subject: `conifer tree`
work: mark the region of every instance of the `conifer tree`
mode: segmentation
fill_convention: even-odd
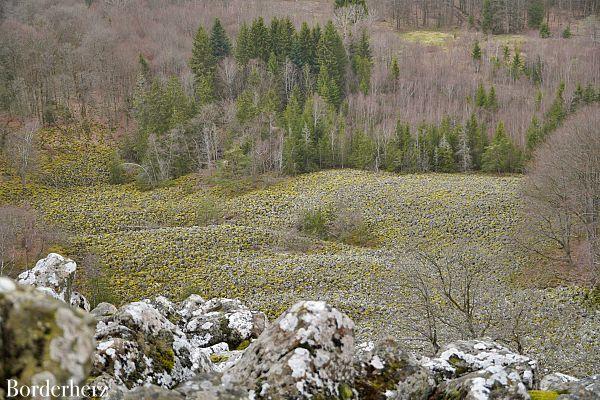
[[[526,132],[526,140],[527,156],[531,156],[531,155],[537,146],[542,140],[543,136],[541,125],[537,117],[534,115],[528,128]]]
[[[515,81],[518,80],[521,75],[522,69],[523,69],[521,57],[519,51],[516,50],[510,68],[510,72],[511,76]]]
[[[484,108],[487,106],[487,96],[486,91],[482,83],[480,83],[477,89],[475,98],[475,102],[476,106]]]
[[[215,69],[216,61],[214,57],[210,39],[202,26],[200,26],[193,41],[192,50],[192,56],[190,60],[190,67],[196,78],[212,75]]]
[[[259,17],[258,19],[254,20],[250,29],[250,59],[258,58],[267,63],[271,50],[269,29],[265,26],[263,18]]]
[[[521,157],[520,152],[516,149],[506,133],[503,122],[500,120],[493,139],[489,146],[487,146],[482,158],[482,166],[484,171],[489,172],[501,173],[504,172],[517,172],[521,167]]]
[[[494,86],[492,86],[487,97],[487,101],[486,106],[489,110],[494,111],[496,111],[498,107],[498,103]]]
[[[246,66],[251,57],[251,42],[250,31],[246,23],[244,21],[240,28],[237,39],[235,56],[238,63],[243,66]]]
[[[397,81],[399,77],[400,73],[400,71],[397,58],[394,56],[393,56],[390,70],[391,77],[393,81]]]
[[[439,144],[436,149],[437,151],[437,170],[441,172],[447,172],[445,173],[454,172],[456,168],[454,156],[454,152],[452,148],[445,135],[443,135],[441,139]]]
[[[479,71],[481,65],[482,55],[482,51],[480,46],[479,41],[476,40],[473,46],[473,48],[471,54],[476,67],[476,72],[480,72]]]
[[[551,36],[549,28],[547,23],[542,23],[540,26],[540,31],[539,33],[541,38],[547,38]]]
[[[304,65],[308,65],[313,68],[315,61],[315,52],[310,29],[307,23],[303,22],[299,32],[294,37],[292,55],[292,61],[299,67],[303,67]]]
[[[214,76],[216,68],[216,60],[213,55],[213,52],[209,37],[202,26],[200,26],[194,39],[192,50],[192,56],[190,60],[190,66],[195,78],[196,92],[199,98],[202,103],[207,103],[212,100],[214,93]]]
[[[575,112],[578,107],[584,100],[584,91],[581,85],[581,84],[578,83],[572,99],[569,107],[569,111],[572,113]]]
[[[466,127],[465,129],[460,129],[458,140],[458,149],[456,153],[458,157],[459,161],[459,167],[461,172],[467,172],[472,170],[473,166],[473,162],[471,152],[470,140],[468,134]]]
[[[529,27],[534,28],[539,28],[543,20],[545,11],[544,10],[544,6],[542,0],[532,0],[529,5],[527,11],[528,23]]]
[[[231,51],[231,45],[230,40],[228,36],[221,23],[219,18],[216,18],[212,28],[210,41],[212,50],[213,56],[216,60],[221,60],[226,57],[230,55]]]
[[[329,21],[320,37],[317,52],[317,56],[320,68],[318,88],[321,95],[337,107],[339,106],[343,95],[343,89],[345,86],[345,73],[347,61],[346,51],[343,45],[342,40],[331,21]]]
[[[568,24],[567,26],[563,31],[561,35],[563,39],[568,39],[572,37],[572,33]]]
[[[496,18],[493,5],[491,0],[483,0],[482,19],[482,24],[481,22],[483,32],[487,34],[490,33],[495,33],[495,27],[496,23],[495,18]]]

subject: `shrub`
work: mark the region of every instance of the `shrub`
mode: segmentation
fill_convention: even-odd
[[[329,213],[323,209],[319,208],[311,210],[305,211],[301,216],[297,224],[298,230],[309,235],[316,236],[322,239],[327,239],[329,235]]]

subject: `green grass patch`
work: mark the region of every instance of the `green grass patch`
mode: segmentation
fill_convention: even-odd
[[[453,34],[445,32],[429,31],[410,31],[412,32],[407,32],[400,35],[401,39],[411,42],[418,43],[425,45],[432,46],[446,46],[449,42],[455,38]]]

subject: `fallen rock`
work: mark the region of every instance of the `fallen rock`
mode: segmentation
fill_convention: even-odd
[[[82,311],[71,307],[31,287],[18,285],[8,278],[0,277],[0,392],[7,389],[7,379],[16,379],[20,385],[40,384],[48,380],[57,385],[79,384],[87,378],[91,365],[91,357],[95,347],[94,340],[94,319]]]
[[[125,390],[118,388],[111,391],[105,397],[106,400],[184,400],[183,396],[177,392],[153,385],[147,385],[138,387],[131,390]]]
[[[100,303],[92,310],[90,312],[94,317],[98,318],[111,316],[117,313],[118,309],[112,304],[104,302],[103,302],[101,303]]]
[[[200,299],[196,298],[183,301],[178,314],[183,317],[182,329],[191,339],[195,347],[208,347],[223,342],[228,344],[230,348],[234,349],[244,342],[257,337],[266,327],[266,317],[264,313],[250,310],[238,300],[221,298],[216,298],[200,304]]]
[[[89,303],[85,297],[79,293],[73,290],[73,284],[77,267],[74,261],[55,253],[50,253],[46,258],[39,260],[33,268],[23,272],[18,277],[18,284],[35,286],[39,290],[48,294],[57,299],[67,302],[72,305],[89,311],[90,307]]]
[[[186,336],[181,330],[150,304],[146,302],[135,302],[123,306],[114,314],[98,322],[96,336],[98,341],[97,350],[94,356],[94,376],[106,373],[113,377],[116,384],[131,388],[145,384],[153,384],[169,388],[192,377],[196,371],[211,371],[211,363],[205,355],[193,348]]]
[[[248,391],[237,388],[228,388],[221,384],[221,375],[217,373],[206,373],[202,374],[198,374],[190,380],[178,386],[175,390],[179,393],[185,396],[186,400],[243,400],[250,399]]]
[[[558,396],[557,400],[596,400],[600,399],[600,375],[595,375],[585,378],[565,384],[566,388],[560,391],[560,393],[565,393]]]
[[[461,377],[441,383],[437,388],[430,400],[440,400],[455,399],[474,400],[502,399],[509,400],[531,400],[528,391],[517,372],[508,370],[501,366],[497,365],[492,365],[484,369],[461,376]]]
[[[543,377],[540,382],[540,390],[545,391],[561,391],[566,389],[569,383],[578,381],[579,379],[565,374],[559,373],[551,373]]]
[[[383,400],[387,399],[410,400],[428,399],[435,388],[435,381],[430,371],[422,366],[410,355],[401,349],[393,339],[387,339],[370,350],[364,351],[359,355],[356,366],[358,373],[354,386],[360,399]]]
[[[537,362],[529,357],[515,353],[506,347],[487,339],[481,340],[462,340],[446,344],[438,353],[438,357],[431,359],[423,358],[422,364],[433,372],[438,383],[463,376],[470,373],[488,369],[490,367],[501,367],[507,370],[507,375],[517,374],[527,389],[535,388],[536,380]]]
[[[307,398],[318,395],[322,398],[332,397],[346,399],[351,398],[354,394],[351,388],[355,373],[353,362],[354,349],[353,322],[345,315],[323,302],[308,301],[297,303],[270,325],[246,350],[238,362],[224,373],[223,382],[227,387],[242,388],[255,391],[256,398],[282,399],[287,398]]]

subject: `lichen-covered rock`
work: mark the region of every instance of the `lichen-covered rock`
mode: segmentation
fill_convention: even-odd
[[[433,372],[438,382],[460,377],[464,375],[493,367],[501,367],[507,370],[508,374],[516,373],[527,389],[534,389],[536,381],[537,362],[529,357],[515,353],[506,347],[487,339],[482,340],[462,340],[450,343],[445,346],[438,352],[438,357],[431,359],[423,358],[422,364]],[[497,369],[492,369],[493,374]]]
[[[131,390],[127,390],[123,388],[115,388],[108,393],[105,397],[105,400],[183,400],[184,398],[180,393],[157,386],[152,385],[143,386],[137,387]]]
[[[151,300],[145,299],[143,301],[151,305],[170,321],[175,324],[179,324],[181,317],[178,313],[177,306],[167,298],[163,296],[158,296]]]
[[[213,370],[217,372],[222,372],[236,363],[241,357],[243,353],[243,350],[230,350],[227,343],[222,342],[212,346],[205,348],[201,348],[200,351],[206,355],[210,359],[213,364]]]
[[[499,365],[491,365],[482,370],[469,373],[458,378],[441,383],[437,388],[435,394],[429,399],[436,400],[460,399],[469,400],[490,400],[494,399],[501,400],[529,400],[530,396],[518,373],[505,368]]]
[[[250,396],[249,391],[237,388],[228,388],[221,384],[221,375],[217,373],[204,374],[199,374],[175,388],[176,391],[185,396],[186,400],[249,400]]]
[[[587,377],[577,381],[573,381],[565,384],[566,387],[559,392],[563,393],[556,400],[600,400],[600,375],[592,375],[594,376]]]
[[[99,319],[103,317],[108,317],[114,315],[119,310],[112,304],[104,302],[103,302],[101,303],[100,303],[92,310],[90,312],[93,316]]]
[[[435,381],[429,371],[423,367],[410,355],[401,349],[393,339],[388,339],[369,350],[363,351],[358,355],[357,366],[358,374],[354,386],[358,394],[358,398],[376,400],[394,399],[401,400],[427,400],[435,387]]]
[[[6,389],[7,379],[15,379],[22,385],[39,384],[47,379],[59,385],[71,382],[78,384],[86,378],[90,370],[91,358],[94,348],[94,320],[87,314],[30,287],[17,285],[14,281],[0,276],[0,389]]]
[[[98,322],[96,336],[98,343],[94,361],[94,375],[107,373],[113,377],[118,385],[124,385],[130,388],[144,384],[154,384],[169,388],[191,377],[197,371],[211,371],[211,363],[203,353],[194,350],[184,333],[148,302],[135,302],[123,306],[114,314]]]
[[[72,260],[55,253],[50,253],[46,258],[39,260],[33,268],[23,272],[18,277],[18,284],[35,286],[39,290],[48,294],[57,299],[67,302],[72,305],[89,311],[90,307],[89,303],[83,295],[73,290],[73,284],[77,268],[76,263]]]
[[[541,379],[539,387],[543,391],[561,391],[566,389],[568,383],[578,381],[578,379],[569,375],[564,374],[560,373],[552,373],[547,375],[546,375]]]
[[[264,330],[266,323],[266,317],[262,312],[252,311],[238,300],[221,298],[215,298],[201,304],[195,303],[194,299],[183,301],[179,314],[188,318],[183,318],[183,330],[190,338],[196,347],[208,347],[222,342],[226,343],[232,348],[238,347],[243,341],[255,338]]]
[[[297,303],[270,325],[246,350],[238,362],[224,373],[223,380],[224,384],[230,387],[254,390],[257,398],[281,399],[286,398],[303,398],[317,395],[321,398],[349,398],[354,394],[350,388],[355,375],[353,364],[354,345],[353,322],[345,315],[323,302],[308,301]]]

